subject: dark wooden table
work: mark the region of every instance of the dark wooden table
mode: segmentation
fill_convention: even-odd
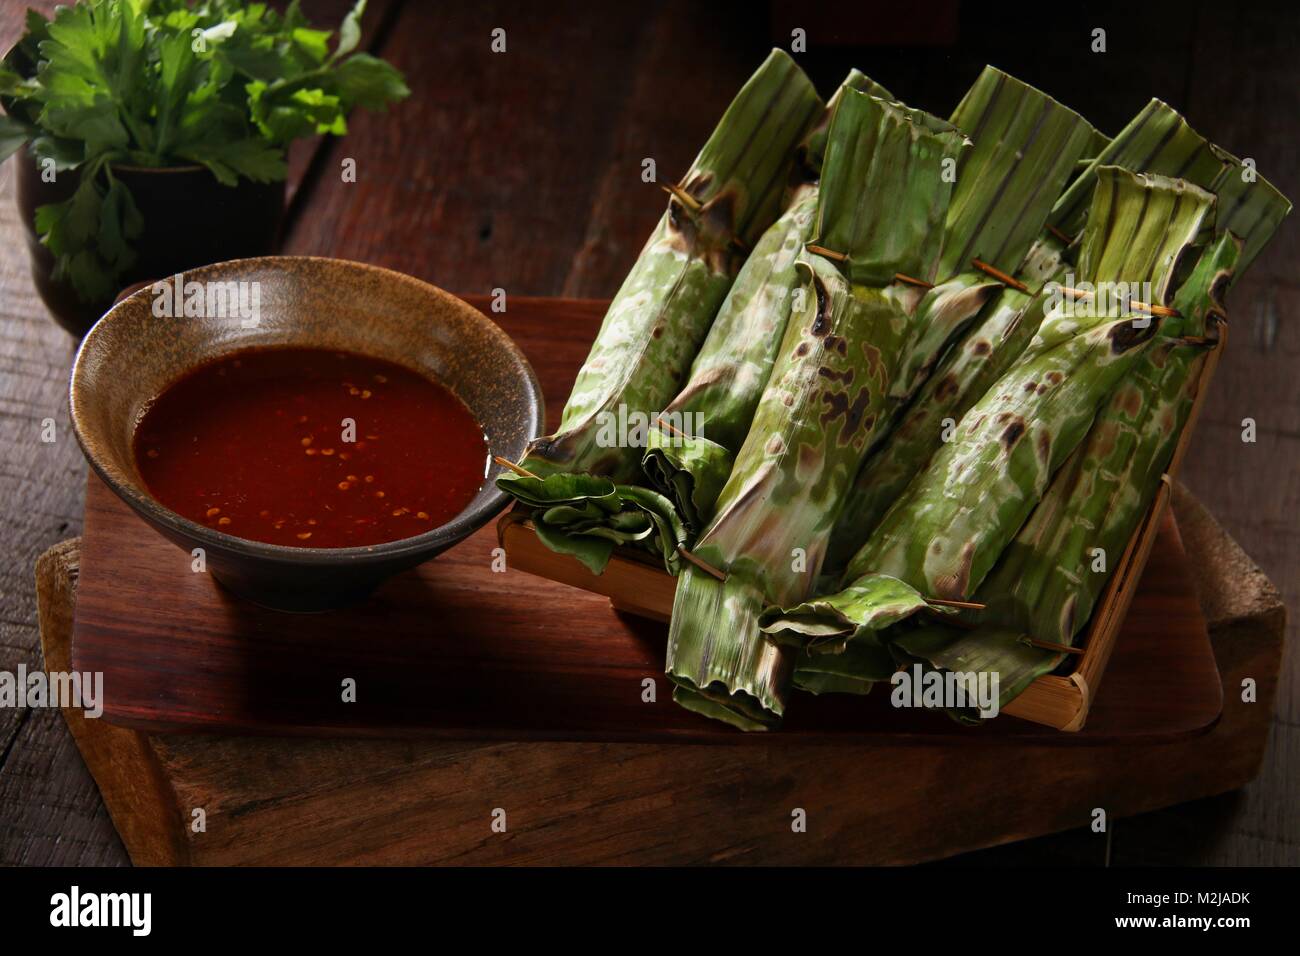
[[[1290,197],[1300,196],[1300,15],[1242,5],[1226,17],[1208,4],[1051,11],[1020,28],[974,4],[936,3],[874,11],[859,3],[840,11],[782,2],[762,5],[442,4],[395,0],[371,5],[367,44],[404,70],[415,95],[387,116],[357,116],[346,139],[296,150],[286,252],[346,257],[388,266],[462,293],[604,297],[613,293],[663,206],[658,191],[640,182],[641,159],[653,156],[664,177],[684,169],[731,95],[771,44],[788,45],[792,28],[806,29],[810,52],[799,57],[822,90],[829,90],[851,64],[860,67],[910,103],[945,115],[986,61],[1034,82],[1112,133],[1153,94],[1180,108],[1201,132],[1255,163]],[[1229,301],[1234,333],[1183,470],[1183,479],[1277,584],[1290,605],[1300,594],[1300,392],[1294,365],[1300,352],[1299,230],[1288,223]],[[41,666],[31,566],[43,549],[81,531],[85,466],[67,420],[66,379],[75,344],[48,317],[32,286],[12,199],[12,162],[0,168],[0,523],[0,670]],[[1300,808],[1293,797],[1300,757],[1300,665],[1292,653],[1284,665],[1270,750],[1260,777],[1241,793],[1173,808],[1118,824],[1108,852],[1115,863],[1296,863],[1300,856]],[[127,858],[60,715],[52,710],[0,709],[0,864],[124,864]],[[1103,862],[1097,840],[1068,833],[967,856],[982,862]],[[0,49],[17,39],[24,4],[7,0],[0,14]],[[321,21],[337,21],[342,1],[304,3]],[[1090,52],[1093,28],[1106,28],[1108,53]],[[508,31],[505,55],[488,49],[494,27]],[[341,182],[342,159],[356,159],[357,183]],[[1242,418],[1259,424],[1255,444],[1241,442]],[[40,441],[45,418],[57,422],[57,441]]]

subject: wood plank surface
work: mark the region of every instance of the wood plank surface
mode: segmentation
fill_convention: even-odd
[[[1020,848],[1005,843],[1080,825],[1103,808],[1110,831],[1128,832],[1130,814],[1238,787],[1255,773],[1262,758],[1281,645],[1282,610],[1271,586],[1198,504],[1182,495],[1176,502],[1201,579],[1213,595],[1212,641],[1224,668],[1224,717],[1209,733],[1145,746],[1081,747],[1027,741],[994,750],[955,740],[903,747],[888,743],[787,746],[769,735],[752,746],[558,742],[476,743],[470,741],[301,739],[143,734],[69,713],[69,723],[136,863],[246,864],[881,863],[917,862],[984,847],[986,855],[1039,853],[1038,861],[1102,862],[1110,855],[1110,836],[1081,829]],[[52,668],[68,668],[74,584],[80,563],[76,541],[43,555],[39,567],[43,647]],[[1247,674],[1259,680],[1259,700],[1249,704],[1233,694]],[[791,815],[806,813],[807,832],[792,832]],[[1251,581],[1248,594],[1228,584]],[[202,829],[189,825],[202,811]]]
[[[360,117],[301,197],[287,246],[390,264],[465,293],[501,286],[512,295],[610,296],[663,206],[639,185],[639,159],[654,155],[664,176],[684,166],[730,94],[771,42],[788,45],[791,26],[806,25],[811,47],[800,59],[824,90],[852,64],[917,105],[946,113],[985,61],[1026,77],[1112,133],[1152,94],[1184,110],[1196,128],[1240,155],[1248,155],[1289,197],[1299,197],[1300,85],[1300,17],[1290,4],[1244,4],[1227,13],[1209,3],[1049,8],[1029,17],[1000,16],[974,3],[890,7],[888,34],[864,30],[882,15],[869,5],[824,9],[795,4],[715,4],[613,5],[594,18],[575,5],[556,8],[573,42],[552,45],[539,73],[518,89],[497,84],[480,58],[485,24],[510,27],[511,50],[524,52],[535,22],[515,4],[484,0],[467,13],[422,11],[451,5],[400,2],[378,53],[402,45],[400,66],[422,77],[411,101],[372,123]],[[1181,476],[1294,603],[1300,596],[1300,433],[1295,432],[1300,395],[1292,369],[1300,343],[1300,286],[1294,273],[1297,229],[1294,216],[1229,300],[1235,339],[1217,377]],[[0,435],[6,450],[0,474],[0,669],[40,665],[31,563],[47,546],[80,530],[85,468],[67,426],[65,387],[73,344],[47,317],[33,290],[11,195],[12,163],[0,167]],[[1300,861],[1300,807],[1292,797],[1300,765],[1300,655],[1287,655],[1268,755],[1259,778],[1235,796],[1165,810],[1119,828],[1112,859],[1133,862],[1272,863]],[[50,711],[0,710],[0,863],[123,863],[127,858],[62,721]],[[1089,834],[996,849],[977,857],[991,862],[1102,861]],[[341,156],[354,156],[375,192],[349,203],[335,174]],[[30,0],[0,8],[0,47],[18,37],[24,6],[51,9],[56,0]],[[436,140],[402,117],[428,96],[438,100]],[[1257,593],[1239,576],[1222,578],[1202,603]],[[594,156],[592,189],[575,184],[565,160],[583,163]],[[560,162],[533,163],[528,151],[563,139]],[[495,168],[517,175],[489,208]],[[59,441],[41,443],[38,424],[47,416],[59,423]],[[1243,446],[1240,421],[1249,415],[1258,421],[1259,441]],[[1090,31],[1108,28],[1108,53],[1090,54]],[[389,219],[400,225],[401,248],[383,241]],[[455,73],[438,65],[452,61],[483,72]],[[305,0],[313,17],[333,1]],[[472,185],[473,202],[456,201]]]

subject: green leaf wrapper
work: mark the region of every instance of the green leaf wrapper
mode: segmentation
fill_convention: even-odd
[[[678,586],[669,636],[668,674],[677,684],[730,710],[741,699],[746,720],[776,721],[783,711],[792,657],[762,635],[757,618],[765,603],[791,605],[807,598],[819,571],[827,537],[842,496],[882,419],[889,386],[919,296],[916,289],[893,278],[906,267],[914,277],[934,274],[950,186],[942,175],[946,160],[955,160],[965,145],[960,134],[933,118],[855,91],[845,91],[832,118],[819,203],[818,247],[834,250],[836,261],[806,251],[799,261],[802,294],[792,296],[793,308],[775,366],[711,522],[694,546],[697,557],[728,575],[723,583],[691,565],[684,568]],[[803,560],[792,560],[794,549],[803,549]]]
[[[830,119],[843,90],[850,89],[889,99],[888,92],[855,69],[846,78],[820,122],[812,128],[800,149],[787,209],[759,240],[725,299],[694,362],[688,382],[664,410],[662,419],[690,420],[696,430],[684,435],[679,427],[652,431],[642,465],[648,482],[674,502],[689,531],[697,534],[712,517],[715,502],[732,468],[734,457],[745,437],[773,366],[791,308],[790,299],[798,283],[796,264],[804,245],[811,239],[816,220],[818,189]]]
[[[735,98],[671,200],[667,210],[611,304],[567,402],[558,432],[535,442],[521,464],[539,476],[569,471],[602,474],[621,482],[639,479],[642,448],[619,437],[607,442],[607,423],[622,410],[653,418],[681,388],[691,364],[745,257],[739,249],[752,246],[777,217],[796,148],[823,107],[807,77],[786,54],[775,50]]]

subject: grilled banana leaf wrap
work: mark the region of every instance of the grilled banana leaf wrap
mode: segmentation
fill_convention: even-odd
[[[565,406],[558,432],[535,441],[520,464],[535,475],[575,472],[605,475],[620,483],[638,476],[642,449],[620,440],[610,441],[609,425],[623,410],[653,416],[676,394],[748,250],[778,216],[795,149],[824,109],[810,81],[786,54],[775,49],[736,97],[669,202],[668,208],[611,304],[596,339]]]
[[[936,272],[951,185],[942,172],[968,142],[956,131],[932,117],[853,91],[844,92],[832,118],[819,201],[817,240],[799,259],[800,280],[776,363],[711,521],[692,549],[697,560],[726,576],[724,581],[692,563],[682,566],[668,639],[667,672],[676,685],[675,699],[688,708],[745,729],[763,729],[778,721],[784,710],[792,654],[762,636],[757,615],[767,603],[795,604],[811,596],[829,532],[843,495],[884,416],[889,387],[907,337],[920,290],[895,278],[900,274],[929,280]]]
[[[906,401],[920,388],[951,341],[969,324],[1003,285],[993,274],[974,265],[978,261],[1005,275],[1016,275],[1084,153],[1094,141],[1095,131],[1082,117],[1036,89],[990,66],[986,67],[950,117],[950,122],[974,141],[964,156],[945,224],[945,239],[938,271],[941,281],[927,293],[917,311],[912,342],[890,392],[895,403]]]
[[[715,502],[731,470],[735,453],[743,442],[772,369],[790,311],[790,298],[797,284],[797,258],[812,237],[816,222],[818,189],[830,116],[841,94],[838,90],[822,119],[809,133],[792,173],[787,210],[761,237],[736,278],[693,362],[687,384],[665,408],[649,434],[642,466],[648,484],[672,501],[689,532],[696,535],[712,517]],[[855,69],[840,86],[889,100],[889,92]]]
[[[1074,309],[1072,300],[1051,310],[1025,353],[963,417],[952,437],[906,490],[851,560],[840,582],[843,588],[860,587],[862,580],[887,575],[914,589],[916,599],[968,600],[1047,489],[1052,476],[1088,433],[1099,407],[1148,352],[1159,324],[1148,312],[1115,319]],[[1154,289],[1164,290],[1183,249],[1192,244],[1213,207],[1213,196],[1182,182],[1106,168],[1084,242],[1080,268],[1091,283],[1148,281]],[[815,661],[806,641],[795,675],[795,685],[820,688],[834,675],[842,688],[853,678],[861,688],[869,679],[853,669],[852,659]],[[808,615],[768,612],[763,625],[776,640],[800,640]],[[871,610],[868,601],[853,606],[864,621]]]
[[[1030,643],[1026,635],[1055,644],[1072,645],[1086,626],[1116,564],[1151,505],[1195,403],[1209,349],[1221,347],[1222,298],[1290,211],[1290,203],[1253,169],[1218,149],[1227,166],[1215,179],[1214,238],[1201,252],[1191,273],[1172,294],[1173,315],[1161,320],[1156,339],[1132,374],[1114,388],[1085,439],[1053,477],[1051,486],[974,597],[986,607],[979,612],[961,612],[978,625],[972,630],[936,624],[904,633],[890,646],[929,667],[970,674],[982,672],[1000,675],[1000,706],[1007,705],[1035,679],[1058,668],[1065,656]],[[976,720],[969,712],[952,714],[961,720]]]
[[[898,413],[892,430],[862,467],[833,535],[827,566],[831,573],[842,571],[848,559],[947,438],[964,414],[1015,361],[1034,338],[1052,302],[1047,286],[1050,281],[1063,282],[1074,269],[1081,243],[1071,238],[1082,236],[1096,192],[1100,169],[1110,166],[1181,178],[1216,194],[1240,181],[1241,163],[1197,134],[1175,110],[1154,99],[1112,141],[1099,137],[1100,148],[1056,201],[1046,227],[1016,274],[1026,289],[1007,286],[1001,289],[946,353],[912,400]],[[1277,203],[1263,203],[1265,215],[1256,215],[1232,202],[1239,236],[1253,230],[1256,251],[1280,220]],[[1281,199],[1270,185],[1264,191]]]
[[[980,313],[970,331],[951,347],[912,401],[898,413],[891,430],[862,465],[831,535],[825,571],[836,580],[853,554],[955,428],[965,413],[1019,357],[1036,333],[1052,301],[1042,289],[1048,280],[1063,276],[1060,242],[1041,241],[1031,250],[1017,275],[1030,291],[1004,286]]]
[[[798,149],[825,109],[807,77],[785,53],[775,50],[736,97],[669,202],[668,208],[611,304],[563,412],[559,431],[534,442],[515,472],[502,472],[496,484],[531,509],[540,540],[553,550],[579,558],[596,573],[602,572],[615,543],[663,552],[667,569],[676,573],[679,517],[669,501],[643,487],[634,494],[626,490],[644,484],[639,468],[650,420],[675,395],[743,260],[745,250],[777,219]],[[605,484],[577,480],[583,475],[609,478],[617,492],[610,498]],[[571,497],[577,489],[591,487],[590,507]],[[546,484],[538,481],[566,474],[576,480]],[[673,533],[660,539],[661,528]]]
[[[1172,297],[1175,314],[1161,322],[1159,338],[1134,373],[1114,390],[1084,442],[1073,454],[976,596],[987,605],[981,620],[1034,635],[1044,641],[1071,645],[1088,622],[1113,569],[1147,512],[1172,458],[1197,395],[1202,369],[1210,349],[1218,347],[1223,295],[1240,274],[1247,244],[1245,237],[1253,237],[1256,253],[1290,209],[1290,204],[1264,179],[1236,176],[1224,180],[1216,205],[1215,240],[1202,252],[1192,273]]]

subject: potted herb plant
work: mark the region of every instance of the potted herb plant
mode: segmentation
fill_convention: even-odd
[[[312,28],[295,0],[281,14],[264,4],[222,0],[81,0],[48,19],[29,10],[26,33],[0,64],[0,161],[22,148],[17,170],[18,203],[27,227],[35,285],[58,322],[76,335],[83,334],[125,285],[175,273],[204,263],[273,252],[283,211],[287,144],[297,138],[346,132],[346,117],[354,106],[378,111],[410,94],[399,70],[358,49],[365,0],[360,0],[343,19],[333,44],[331,31]]]

